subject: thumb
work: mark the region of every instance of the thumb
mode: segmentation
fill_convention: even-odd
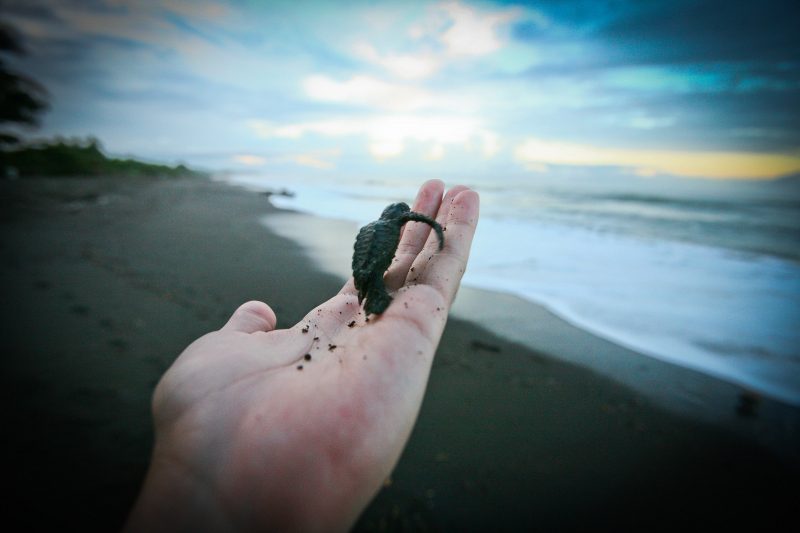
[[[275,313],[266,303],[258,301],[250,301],[241,305],[233,314],[226,324],[225,324],[221,330],[243,332],[243,333],[268,332],[274,330],[276,326],[277,320]]]

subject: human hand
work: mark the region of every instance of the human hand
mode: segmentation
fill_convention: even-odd
[[[435,180],[422,185],[412,210],[434,217],[446,230],[444,247],[440,252],[435,234],[424,223],[407,223],[393,263],[384,279],[395,299],[382,315],[364,316],[351,278],[337,295],[310,312],[291,329],[275,330],[276,315],[264,302],[249,302],[241,306],[221,330],[203,336],[186,349],[159,382],[153,397],[156,438],[151,465],[142,492],[127,524],[128,531],[181,530],[345,530],[352,525],[394,467],[409,436],[421,404],[434,354],[466,265],[478,217],[478,194],[462,186],[452,188],[442,199],[443,183]]]

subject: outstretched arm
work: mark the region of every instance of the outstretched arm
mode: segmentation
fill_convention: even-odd
[[[442,251],[427,225],[415,224],[405,226],[396,258],[385,277],[387,288],[394,292],[394,303],[381,315],[367,318],[359,306],[352,278],[335,297],[309,312],[303,320],[290,329],[275,330],[276,314],[263,302],[248,302],[239,308],[224,327],[197,340],[183,352],[157,385],[153,400],[156,440],[150,470],[127,525],[127,531],[184,531],[345,530],[352,525],[394,467],[407,440],[420,407],[434,354],[466,265],[478,215],[478,194],[464,187],[455,187],[442,197],[443,183],[431,180],[422,186],[413,209],[437,219],[449,234]]]

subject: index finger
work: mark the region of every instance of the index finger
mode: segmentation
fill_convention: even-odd
[[[429,285],[437,290],[445,299],[448,303],[452,303],[457,291],[466,268],[471,246],[479,216],[479,195],[473,190],[464,190],[455,197],[443,225],[446,229],[444,248],[427,257],[422,254],[417,260],[424,263],[424,269],[416,279],[418,283]]]

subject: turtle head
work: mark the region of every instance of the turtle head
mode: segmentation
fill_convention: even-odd
[[[409,206],[406,203],[400,202],[398,203],[394,203],[385,208],[382,213],[380,218],[384,220],[397,219],[402,217],[410,212]]]

